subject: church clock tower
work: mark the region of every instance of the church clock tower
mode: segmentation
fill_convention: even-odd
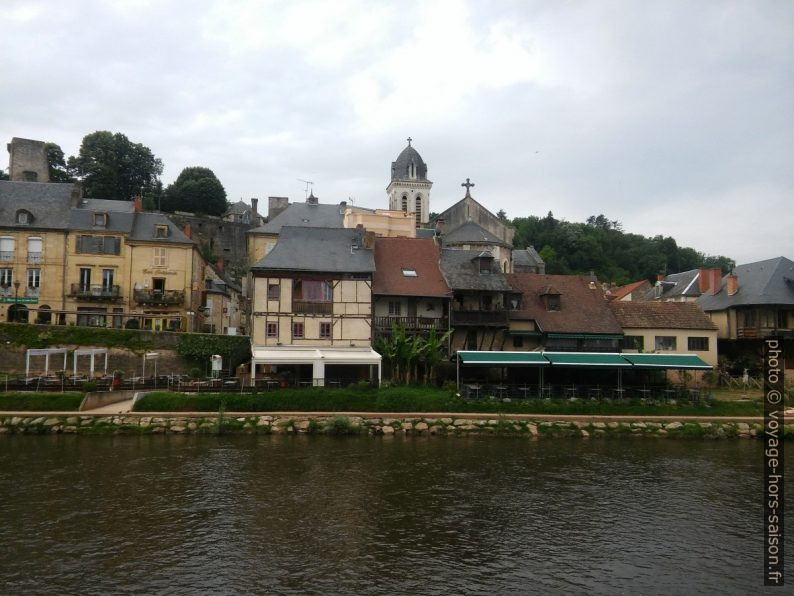
[[[391,172],[391,180],[386,190],[389,198],[389,209],[415,213],[416,228],[426,226],[429,221],[429,198],[432,182],[427,179],[427,166],[419,154],[411,145],[412,140],[409,136],[407,146],[392,163]]]

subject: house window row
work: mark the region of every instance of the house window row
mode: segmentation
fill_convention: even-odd
[[[2,295],[8,295],[10,294],[14,279],[14,269],[10,268],[0,268],[0,290],[2,291]],[[27,288],[37,292],[41,285],[41,268],[29,268],[27,271]],[[29,290],[27,293],[32,294]]]
[[[303,322],[293,322],[292,327],[292,339],[305,339],[305,326]],[[319,325],[319,339],[330,339],[332,334],[332,323],[323,321]],[[279,337],[278,332],[278,322],[266,322],[266,338],[276,339]]]
[[[677,351],[677,336],[654,336],[654,351]],[[687,351],[709,351],[709,337],[692,336],[687,338]],[[625,335],[623,342],[624,349],[643,351],[645,348],[643,336],[639,336]]]
[[[100,236],[82,235],[77,237],[76,252],[83,254],[99,254],[120,255],[121,238],[113,236]]]

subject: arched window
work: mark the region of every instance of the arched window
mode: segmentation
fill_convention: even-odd
[[[422,200],[421,195],[418,195],[415,200],[415,217],[416,227],[419,228],[422,222]]]
[[[407,195],[403,195],[402,198],[402,211],[407,213],[408,203]]]

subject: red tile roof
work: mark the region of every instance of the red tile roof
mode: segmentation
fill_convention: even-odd
[[[591,289],[589,276],[557,275],[549,275],[529,273],[505,274],[509,284],[522,295],[520,311],[511,311],[511,319],[532,319],[537,323],[541,331],[548,333],[569,333],[622,334],[622,329],[608,307],[602,289],[598,283]],[[560,293],[560,311],[548,311],[541,296],[550,289]]]
[[[440,270],[440,251],[434,240],[427,238],[403,238],[379,237],[375,240],[375,264],[376,270],[373,277],[373,293],[383,295],[406,296],[426,296],[445,297],[450,295],[450,290]],[[416,277],[406,277],[403,273],[404,269],[416,270]]]
[[[620,300],[644,286],[647,286],[648,291],[653,286],[646,280],[641,280],[616,288],[610,289],[607,294],[608,299],[613,300]]]
[[[692,329],[714,330],[718,328],[696,303],[691,302],[653,301],[631,302],[613,301],[608,304],[622,328]]]

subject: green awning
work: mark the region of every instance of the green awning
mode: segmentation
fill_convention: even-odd
[[[508,335],[512,337],[540,337],[543,335],[536,331],[522,331],[520,330],[516,331],[508,331]]]
[[[623,338],[623,335],[615,334],[579,334],[573,333],[569,334],[561,333],[548,333],[547,336],[550,339],[575,339],[598,340],[619,340]]]
[[[555,366],[574,366],[623,367],[627,368],[632,365],[618,353],[599,353],[577,352],[543,352],[544,357],[550,361]]]
[[[649,354],[627,353],[621,355],[635,366],[646,368],[683,369],[709,369],[714,368],[696,355],[690,354]]]
[[[504,367],[509,366],[547,366],[549,363],[540,352],[509,352],[487,351],[459,351],[458,354],[463,365],[478,366]]]

